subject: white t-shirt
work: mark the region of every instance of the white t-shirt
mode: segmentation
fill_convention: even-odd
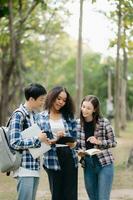
[[[54,120],[50,119],[50,124],[53,135],[54,138],[57,139],[57,134],[55,134],[59,131],[61,131],[65,132],[65,129],[62,118],[61,118],[57,120]]]

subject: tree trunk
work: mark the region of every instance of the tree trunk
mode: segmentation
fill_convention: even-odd
[[[8,52],[6,48],[5,49],[3,48],[2,66],[1,73],[1,92],[0,109],[1,110],[0,117],[0,125],[4,124],[6,122],[7,112],[8,114],[8,109],[9,101],[8,103],[9,91],[9,85],[11,77],[11,75],[15,65],[15,61],[16,57],[15,52],[15,41],[13,25],[13,12],[12,0],[9,0],[8,4],[9,12],[9,23],[10,41],[10,58],[9,60],[5,60],[4,55],[9,56],[5,55],[9,53]]]
[[[108,99],[112,99],[112,82],[111,71],[112,70],[108,69]]]
[[[124,27],[124,32],[125,44],[123,50],[123,64],[122,79],[121,95],[121,127],[124,131],[126,127],[127,113],[127,96],[126,98],[127,90],[127,71],[128,61],[126,49],[126,31]]]
[[[3,58],[2,58],[0,63],[1,67],[1,81],[0,85],[1,89],[0,108],[0,125],[1,125],[6,122],[6,118],[8,115],[8,110],[10,106],[10,101],[12,102],[18,94],[14,96],[13,91],[14,93],[14,88],[15,88],[21,96],[21,90],[18,89],[22,84],[21,76],[21,72],[23,67],[23,62],[21,48],[21,39],[23,34],[25,30],[24,28],[24,24],[30,15],[31,13],[40,2],[38,1],[33,1],[31,8],[28,9],[26,14],[22,16],[23,12],[22,11],[22,2],[24,1],[20,0],[18,1],[19,5],[18,13],[19,15],[19,19],[15,20],[14,21],[13,10],[13,0],[9,0],[8,3],[9,14],[8,18],[9,24],[8,26],[9,30],[10,42],[10,46],[6,49],[3,48],[2,51]]]
[[[115,132],[117,137],[119,137],[120,123],[120,71],[121,73],[120,66],[120,55],[121,39],[121,0],[119,0],[118,9],[118,28],[117,43],[117,53],[116,64],[115,79]]]
[[[76,70],[76,112],[77,116],[79,116],[80,106],[83,95],[83,74],[82,59],[82,29],[83,13],[83,1],[85,0],[80,0],[80,10],[79,25],[79,32],[78,47],[77,59]]]
[[[9,104],[8,100],[9,88],[8,90],[9,86],[9,78],[6,74],[6,65],[3,61],[2,63],[1,70],[2,73],[0,74],[2,74],[1,79],[1,91],[0,106],[0,126],[5,124],[6,123],[6,119],[8,111],[8,102]]]

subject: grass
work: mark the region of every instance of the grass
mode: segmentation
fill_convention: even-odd
[[[113,185],[113,189],[132,189],[133,187],[133,169],[128,169],[126,166],[129,153],[130,150],[133,145],[133,131],[132,133],[133,127],[133,122],[129,122],[126,131],[122,131],[119,138],[117,138],[117,140],[118,144],[116,148],[112,149],[114,157],[115,157],[115,173]],[[8,177],[4,174],[0,173],[0,199],[5,200],[15,200],[16,198],[16,182],[12,177]],[[38,192],[38,196],[37,200],[48,200],[50,199],[48,182],[47,177],[44,171],[42,171],[41,175],[41,179]],[[83,175],[81,169],[79,169],[79,187],[81,197],[83,193],[84,196]],[[127,198],[126,198],[120,200],[131,200]]]
[[[0,173],[0,199],[3,200],[14,200],[16,199],[15,184],[15,180],[11,177],[9,177],[2,173]]]
[[[117,140],[118,144],[116,148],[113,149],[113,153],[115,158],[115,172],[113,188],[117,189],[122,188],[133,188],[133,169],[131,168],[127,168],[127,162],[130,150],[133,146],[133,131],[132,133],[133,127],[133,123],[131,122],[129,122],[127,127],[126,130],[127,131],[121,131],[120,136]]]

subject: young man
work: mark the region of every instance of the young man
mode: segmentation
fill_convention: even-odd
[[[22,160],[20,168],[16,171],[14,173],[14,177],[18,178],[17,179],[17,184],[18,200],[35,200],[37,188],[39,183],[39,175],[40,163],[40,159],[34,159],[30,153],[28,149],[29,148],[36,148],[41,146],[41,142],[43,142],[48,143],[46,135],[43,133],[39,133],[39,137],[33,137],[29,139],[23,139],[22,136],[22,131],[26,128],[30,127],[36,120],[35,115],[36,117],[36,112],[38,111],[43,107],[45,99],[46,91],[44,87],[42,85],[38,84],[31,84],[27,87],[26,87],[24,92],[26,101],[22,106],[22,103],[18,109],[16,109],[22,112],[15,112],[13,116],[11,122],[10,121],[9,132],[10,144],[13,149],[18,150],[22,152]]]

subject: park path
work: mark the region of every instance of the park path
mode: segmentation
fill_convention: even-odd
[[[42,176],[41,180],[37,194],[37,200],[50,200],[50,194],[49,189],[47,176],[45,172],[43,170],[42,172]],[[111,195],[111,200],[133,200],[133,189],[114,189],[116,190],[112,190]],[[78,187],[78,200],[88,200],[86,192],[84,186],[83,177],[83,173],[81,168],[79,166],[79,178],[78,182],[79,180]]]

